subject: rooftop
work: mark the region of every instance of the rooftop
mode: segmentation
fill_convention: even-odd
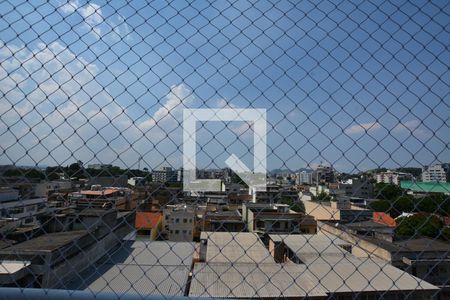
[[[447,252],[449,256],[450,254],[450,244],[443,242],[438,241],[430,238],[420,238],[416,239],[412,239],[401,241],[397,241],[393,243],[396,245],[402,247],[407,248],[411,251],[416,251],[420,252],[427,251],[440,251]]]
[[[200,239],[203,240],[207,240],[207,251],[206,260],[207,262],[234,263],[256,263],[260,264],[265,263],[274,263],[274,260],[270,253],[266,248],[256,233],[240,232],[202,232]]]
[[[351,229],[356,229],[354,230],[361,229],[392,229],[392,227],[372,220],[366,220],[368,221],[355,222],[349,223],[345,225],[347,227]]]
[[[136,229],[151,229],[156,227],[158,223],[161,218],[161,213],[159,212],[136,212],[135,225]]]
[[[326,291],[317,285],[317,280],[308,273],[305,266],[290,264],[292,265],[268,264],[245,264],[237,263],[232,265],[225,263],[196,263],[193,272],[193,276],[189,293],[190,297],[247,298],[263,298],[294,297],[299,298],[307,296],[326,296]]]
[[[83,230],[77,231],[72,231],[52,233],[48,233],[11,246],[0,250],[3,253],[7,251],[15,253],[16,252],[27,252],[46,251],[50,252],[74,241],[87,234],[87,231]]]
[[[431,192],[444,193],[449,194],[450,192],[450,183],[430,182],[425,182],[405,181],[401,181],[400,184],[401,188],[411,190],[417,192]]]
[[[321,235],[317,234],[313,235],[275,235],[271,234],[270,237],[274,242],[283,242],[304,264],[312,263],[316,263],[324,261],[335,262],[347,259],[347,257],[351,257],[351,254],[342,247],[345,246],[350,246],[350,244],[336,237],[325,235]]]
[[[366,260],[355,260],[359,262],[344,262],[332,264],[328,263],[315,263],[310,265],[294,264],[253,264],[197,263],[194,267],[189,296],[196,297],[258,298],[319,297],[325,298],[328,294],[335,293],[362,292],[385,292],[416,290],[438,290],[432,285],[388,264],[380,264]]]
[[[118,249],[112,251],[100,261],[81,273],[79,279],[70,283],[66,288],[68,289],[85,290],[96,292],[112,292],[119,295],[126,293],[147,295],[184,296],[190,268],[195,250],[194,244],[186,242],[148,241],[129,241],[124,244]]]
[[[396,222],[389,214],[382,212],[373,212],[373,220],[378,223],[386,225],[390,227],[396,227]]]

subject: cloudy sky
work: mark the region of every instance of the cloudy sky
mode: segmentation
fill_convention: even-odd
[[[343,1],[336,6],[327,2],[301,1],[296,6],[284,0],[278,3],[235,1],[231,4],[223,1],[210,5],[203,1],[181,2],[167,6],[163,1],[146,4],[142,1],[35,1],[12,5],[13,1],[1,3],[0,38],[0,164],[35,165],[66,165],[80,159],[86,164],[102,162],[136,169],[141,158],[141,167],[182,166],[182,113],[184,108],[266,108],[268,120],[267,147],[269,169],[313,167],[322,161],[335,166],[338,170],[350,172],[383,166],[389,167],[414,166],[450,161],[450,125],[449,24],[450,4],[446,1],[419,1],[414,5],[406,1],[385,2],[377,7],[367,1]],[[223,167],[228,156],[235,152],[251,169],[253,134],[250,124],[239,122],[205,122],[198,125],[198,165],[202,167]]]

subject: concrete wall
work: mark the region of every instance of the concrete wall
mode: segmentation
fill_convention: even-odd
[[[377,245],[362,239],[352,234],[350,234],[338,228],[329,225],[322,222],[318,222],[319,230],[323,233],[330,233],[345,241],[349,242],[353,245],[352,250],[352,254],[358,257],[372,257],[378,258],[384,260],[388,262],[392,262],[392,258],[390,252],[382,248]]]
[[[310,201],[303,201],[303,202],[305,206],[305,210],[306,214],[313,216],[317,220],[340,220],[340,211],[337,209],[330,206],[325,205],[318,202]]]

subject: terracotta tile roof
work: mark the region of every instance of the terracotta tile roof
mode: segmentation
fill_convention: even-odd
[[[159,212],[136,212],[135,225],[136,229],[151,229],[155,227],[158,223],[161,217],[161,213]]]
[[[85,195],[95,195],[99,196],[106,195],[110,195],[118,191],[117,189],[106,189],[104,190],[95,191],[89,190],[84,190],[80,191],[80,194]]]
[[[378,223],[386,225],[390,227],[396,227],[396,222],[390,215],[383,212],[373,212],[373,220]]]

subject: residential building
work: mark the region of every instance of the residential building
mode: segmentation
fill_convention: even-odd
[[[315,233],[317,224],[313,217],[303,213],[290,210],[288,204],[269,204],[247,203],[242,206],[243,221],[244,221],[249,232],[272,233],[291,233],[295,234],[306,233]]]
[[[113,187],[107,188],[103,188],[100,186],[91,186],[91,190],[82,190],[78,192],[71,193],[69,196],[69,201],[77,207],[82,209],[87,208],[101,208],[126,209],[130,207],[131,198],[132,194],[131,190],[127,188],[119,188]]]
[[[70,211],[66,214],[61,214],[50,216],[45,225],[46,234],[29,237],[23,241],[14,244],[0,250],[0,259],[17,262],[16,268],[6,269],[0,273],[0,281],[5,286],[47,288],[51,289],[58,288],[67,288],[67,284],[72,280],[80,280],[80,273],[104,256],[109,249],[113,249],[120,245],[123,238],[134,230],[131,225],[134,220],[134,212],[118,212],[114,210],[91,210],[83,212]],[[70,223],[70,231],[60,231],[65,223]]]
[[[291,202],[297,202],[299,199],[299,194],[297,190],[293,187],[289,186],[284,186],[276,184],[268,184],[266,187],[266,191],[257,191],[253,189],[250,190],[252,197],[252,202],[257,203],[270,204],[274,204],[279,203],[283,200],[287,200]]]
[[[337,198],[340,199],[336,201],[324,202],[320,202],[309,200],[303,201],[305,208],[305,213],[313,217],[317,220],[321,220],[338,221],[346,223],[352,222],[361,221],[372,219],[372,211],[352,204],[350,201],[342,201],[342,198]]]
[[[361,177],[357,178],[353,178],[346,181],[342,183],[339,183],[339,189],[345,191],[345,195],[350,197],[354,197],[366,199],[372,198],[374,195],[374,186],[370,179],[365,177]]]
[[[383,172],[376,174],[376,177],[377,183],[384,183],[389,184],[400,185],[400,181],[405,180],[413,180],[414,178],[412,174],[408,173],[392,171],[385,171],[387,172]]]
[[[163,182],[161,183],[168,182],[173,182],[177,181],[178,175],[177,171],[175,170],[171,167],[164,167],[160,170],[154,170],[152,173],[152,181],[155,182]]]
[[[335,182],[335,172],[332,166],[326,166],[321,164],[317,166],[317,168],[313,171],[312,175],[312,179],[313,183],[318,184],[332,183]]]
[[[241,232],[246,230],[246,225],[242,218],[241,213],[237,210],[215,211],[206,211],[203,217],[202,231],[223,232]]]
[[[297,184],[305,184],[312,185],[313,181],[313,174],[312,172],[302,171],[298,173],[297,174]]]
[[[167,205],[163,210],[163,234],[165,234],[170,241],[193,241],[194,236],[194,232],[196,229],[196,218],[195,209],[186,205],[181,204],[179,205]]]
[[[5,232],[12,229],[23,226],[36,226],[40,224],[37,218],[39,215],[45,213],[47,209],[47,198],[44,197],[40,198],[35,198],[23,199],[19,197],[19,191],[7,188],[2,188],[0,191],[0,218],[2,226],[0,226],[0,232]]]
[[[422,181],[425,182],[435,182],[433,183],[439,182],[441,183],[450,182],[450,164],[446,163],[447,164],[439,164],[428,166],[423,167],[422,172]]]
[[[162,216],[161,212],[150,212],[136,211],[135,227],[138,235],[149,237],[151,240],[155,240],[159,238],[162,230]]]
[[[54,181],[43,181],[39,183],[36,184],[34,188],[34,196],[37,197],[48,197],[50,193],[59,192],[68,192],[72,191],[72,182],[67,180],[58,180]]]

